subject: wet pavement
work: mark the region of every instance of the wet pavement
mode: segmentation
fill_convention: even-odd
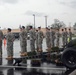
[[[29,67],[27,68],[22,69],[20,68],[21,69],[11,68],[0,68],[0,75],[76,75],[76,71],[74,70],[75,71],[71,70],[66,70],[66,68],[62,66],[56,66],[55,64],[43,62],[40,66],[37,66],[42,68],[35,68],[37,69],[34,68],[28,68],[31,67],[33,66],[29,63],[31,63],[31,60],[27,60],[27,64],[26,62],[27,65],[24,67]],[[8,65],[12,64],[12,61],[7,61],[5,58],[7,57],[7,53],[6,46],[5,48],[3,44],[3,59],[0,59],[0,65]],[[20,49],[20,44],[19,40],[15,40],[14,45],[14,57],[19,57]],[[28,53],[30,50],[30,43],[29,45],[30,41],[28,39],[27,43],[28,41],[27,47]],[[46,45],[45,40],[44,38],[43,45],[43,50],[46,51]]]

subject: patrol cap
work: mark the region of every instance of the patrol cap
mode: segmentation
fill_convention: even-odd
[[[64,29],[67,30],[67,28]]]
[[[11,28],[6,29],[9,31],[11,31]]]
[[[59,31],[58,27],[56,30],[58,30]]]
[[[25,26],[22,26],[22,29],[25,29]]]
[[[48,29],[48,27],[45,28]]]
[[[30,30],[31,29],[34,27],[30,26]]]
[[[64,31],[64,29],[61,30]]]
[[[53,27],[50,28],[53,29]]]
[[[38,29],[35,30],[38,31]]]
[[[38,27],[38,29],[41,29],[41,27]]]

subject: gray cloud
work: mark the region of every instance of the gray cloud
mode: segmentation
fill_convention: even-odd
[[[45,16],[47,14],[43,13],[42,13],[31,11],[30,10],[26,12],[23,14],[28,15],[33,15],[34,14],[39,17],[41,16]]]
[[[76,8],[76,0],[72,1],[70,3],[72,7]]]
[[[0,2],[7,3],[9,3],[14,4],[18,2],[20,0],[1,0]]]
[[[76,0],[57,0],[57,2],[59,2],[61,4],[74,8],[76,8]]]

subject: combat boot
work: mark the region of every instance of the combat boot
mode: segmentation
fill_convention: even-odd
[[[25,53],[21,52],[20,56],[27,56],[27,52],[23,52]]]
[[[5,59],[10,60],[14,59],[13,58],[13,56],[9,56]]]
[[[43,51],[44,50],[40,49],[39,48],[38,53],[42,53]]]

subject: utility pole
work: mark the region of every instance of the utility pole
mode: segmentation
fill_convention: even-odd
[[[47,16],[45,16],[45,27],[47,27]]]
[[[35,14],[33,14],[34,18],[34,30],[35,28]]]

